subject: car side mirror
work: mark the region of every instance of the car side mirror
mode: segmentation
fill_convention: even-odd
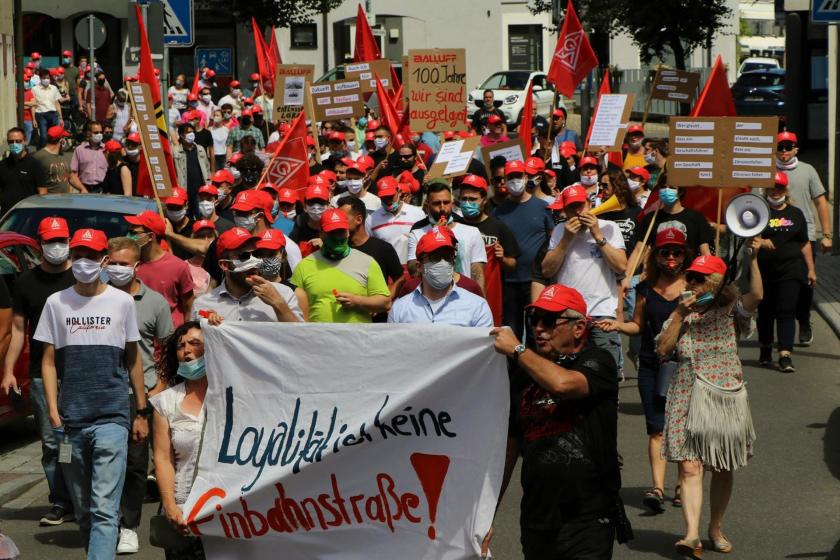
[[[535,92],[543,91],[544,88],[541,86],[537,85],[533,85],[532,87],[532,91]]]

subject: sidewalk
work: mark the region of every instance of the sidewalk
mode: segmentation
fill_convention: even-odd
[[[33,435],[34,441],[19,446],[13,449],[7,449],[0,453],[0,507],[9,502],[44,480],[44,472],[41,465],[41,444],[39,439]]]
[[[832,328],[836,335],[840,338],[840,256],[823,255],[819,254],[816,263],[818,281],[815,290],[814,307]]]

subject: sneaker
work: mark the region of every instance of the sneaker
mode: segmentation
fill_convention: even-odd
[[[772,357],[772,346],[760,346],[760,353],[759,362],[761,366],[773,366]]]
[[[138,536],[136,532],[130,529],[124,529],[120,529],[120,536],[116,551],[117,554],[130,554],[137,553],[139,550]]]
[[[813,336],[812,327],[809,321],[808,323],[800,323],[799,336],[799,345],[804,347],[810,346],[813,341]]]
[[[54,505],[50,511],[39,520],[40,526],[55,526],[63,524],[66,521],[74,520],[74,513],[66,511],[62,506]]]
[[[780,356],[778,363],[778,367],[779,371],[787,373],[795,372],[795,369],[791,359],[790,355]]]

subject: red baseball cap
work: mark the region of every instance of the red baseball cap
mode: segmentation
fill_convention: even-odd
[[[524,162],[520,160],[512,160],[506,162],[504,168],[504,174],[507,175],[514,173],[525,173],[526,169]]]
[[[330,184],[334,184],[337,180],[336,174],[332,171],[328,169],[324,169],[319,173],[317,175],[321,176],[327,180]]]
[[[453,139],[455,136],[455,132],[453,131],[447,130],[449,131],[444,131],[443,135],[445,141]]]
[[[329,193],[328,189],[324,186],[320,184],[310,184],[307,188],[305,192],[304,200],[306,201],[315,199],[320,200],[329,201]]]
[[[392,196],[396,194],[399,188],[398,181],[394,177],[386,176],[377,181],[377,195],[380,197]]]
[[[263,109],[262,109],[261,105],[256,104],[251,108],[251,112],[255,114],[258,113],[263,113]]]
[[[279,187],[273,183],[269,182],[264,182],[258,186],[257,190],[262,191],[268,190],[272,190],[276,193],[279,193]]]
[[[119,141],[115,140],[110,140],[104,144],[104,150],[109,153],[114,153],[121,152],[123,146]]]
[[[713,274],[718,274],[725,275],[727,268],[726,264],[720,257],[708,255],[703,255],[694,259],[690,267],[685,272],[695,272],[706,275]]]
[[[89,248],[95,251],[104,251],[107,247],[108,242],[107,237],[103,231],[89,228],[85,228],[76,231],[69,242],[69,248],[84,247]]]
[[[57,238],[69,238],[70,236],[68,225],[65,219],[60,217],[47,217],[40,221],[38,229],[38,235],[42,242],[45,242]]]
[[[254,101],[253,98],[249,97],[247,97],[243,99],[243,105],[254,105]]]
[[[34,60],[38,60],[41,59],[41,54],[37,52],[32,52],[30,56],[30,58]]]
[[[649,181],[650,177],[649,171],[644,168],[645,167],[637,166],[630,169],[629,172],[631,174],[643,178],[645,182]]]
[[[291,131],[291,127],[290,124],[286,123],[281,123],[277,128],[278,132],[281,134],[285,134]]]
[[[366,168],[366,170],[371,168],[375,166],[375,163],[372,157],[367,155],[363,155],[358,157],[355,163],[362,166]]]
[[[259,210],[263,211],[266,221],[272,224],[274,220],[271,214],[273,207],[273,200],[269,194],[262,191],[246,190],[237,194],[231,207],[232,210],[246,212],[254,210]]]
[[[71,136],[64,127],[59,125],[56,125],[49,128],[47,132],[48,138],[53,140]]]
[[[501,117],[495,114],[492,114],[487,120],[488,125],[490,125],[499,124],[503,122]]]
[[[216,74],[214,70],[210,68],[204,68],[206,75],[210,78],[214,77]]]
[[[373,132],[366,132],[365,135],[365,142],[374,140],[375,136]]]
[[[216,252],[218,258],[226,251],[236,250],[244,244],[252,240],[258,240],[259,238],[250,233],[247,229],[239,227],[233,227],[220,235],[217,241]]]
[[[676,228],[665,228],[657,233],[654,245],[657,248],[667,245],[674,245],[685,246],[687,237],[684,232]]]
[[[63,56],[68,57],[72,57],[73,55],[73,53],[69,50],[64,50],[62,54]]]
[[[251,117],[253,114],[253,108],[244,108],[241,112],[241,117]]]
[[[352,171],[361,175],[365,175],[368,169],[368,167],[361,163],[357,161],[352,165],[347,166],[346,172]]]
[[[345,135],[343,132],[333,131],[331,132],[330,132],[327,138],[328,141],[337,142],[343,142],[345,139]]]
[[[231,184],[235,182],[235,178],[229,169],[221,169],[212,174],[211,181],[214,183],[229,183]]]
[[[571,141],[566,140],[562,142],[559,149],[562,157],[567,158],[573,155],[578,152],[576,145]]]
[[[792,132],[786,131],[778,134],[776,138],[777,144],[785,141],[793,143],[798,145],[798,140],[796,134]]]
[[[261,249],[278,250],[286,245],[286,238],[282,231],[272,228],[266,230],[259,238],[256,244],[257,249]]]
[[[377,130],[380,126],[380,122],[379,121],[374,119],[369,119],[367,125],[367,131],[373,132],[373,131]]]
[[[562,117],[567,118],[567,112],[565,108],[557,108],[552,111],[552,116],[555,117],[564,116]]]
[[[576,312],[584,316],[587,316],[587,306],[585,301],[581,294],[575,289],[559,284],[553,284],[546,287],[540,294],[535,302],[525,307],[528,308],[538,308],[547,311],[560,313],[568,309]]]
[[[307,146],[316,146],[314,138],[308,135],[307,134],[305,141]]]
[[[237,80],[232,80],[229,85],[230,85],[231,88],[239,88],[240,86],[240,82]]]
[[[188,196],[187,191],[179,187],[174,187],[172,190],[172,196],[168,197],[163,200],[163,203],[167,205],[175,205],[182,206],[186,205],[188,200]]]
[[[130,133],[127,137],[126,139],[128,143],[129,142],[136,144],[141,144],[142,142],[139,133],[134,132],[136,133]]]
[[[250,80],[253,81],[260,81],[260,75],[257,73],[252,73],[250,76]]]
[[[278,193],[278,201],[284,203],[290,203],[294,204],[299,200],[298,195],[296,191],[290,188],[281,188]]]
[[[640,133],[644,134],[644,129],[642,125],[638,124],[632,124],[628,126],[627,130],[627,134]]]
[[[161,240],[165,235],[166,228],[164,220],[158,213],[148,210],[146,210],[137,215],[128,215],[124,217],[127,222],[133,225],[139,225],[149,230],[156,235]]]
[[[541,158],[535,157],[529,157],[525,162],[525,172],[529,175],[536,175],[544,171],[545,167],[545,162]]]
[[[195,233],[203,229],[211,229],[216,232],[216,226],[214,222],[206,219],[202,219],[195,222],[192,227],[192,232]]]
[[[329,189],[329,183],[327,179],[323,176],[319,174],[317,174],[309,177],[307,181],[309,185],[320,185],[325,186]]]
[[[589,156],[588,156],[581,158],[579,166],[581,169],[586,166],[589,165],[593,166],[598,167],[598,161],[595,157]]]
[[[467,174],[463,179],[460,184],[461,188],[462,187],[466,186],[475,188],[486,192],[488,190],[488,186],[486,181],[483,177],[473,174]]]
[[[420,187],[420,183],[413,175],[410,171],[406,170],[401,173],[398,177],[398,183],[401,185],[407,185],[409,188],[411,193],[415,193],[419,191]]]
[[[207,184],[200,187],[197,192],[199,194],[208,194],[217,198],[218,194],[218,188],[211,184]]]
[[[349,222],[345,213],[341,210],[333,208],[329,208],[323,213],[320,219],[320,224],[321,230],[325,233],[340,229],[349,230]]]
[[[776,186],[783,186],[787,188],[789,184],[789,180],[785,172],[780,171],[776,171],[774,181]]]
[[[557,195],[555,199],[547,207],[548,209],[553,210],[562,210],[564,207],[563,198],[562,193]]]
[[[588,200],[587,192],[583,186],[578,183],[575,183],[565,188],[561,193],[563,205],[564,207],[570,204]]]
[[[450,248],[454,250],[457,242],[452,233],[448,228],[433,227],[421,237],[416,246],[416,255],[418,258],[422,255],[430,253],[442,248]]]
[[[190,93],[187,97],[188,102],[197,101],[198,101],[198,97],[196,94]]]
[[[556,177],[556,173],[554,170],[550,169],[545,169],[543,172],[545,175],[550,177],[554,178]]]

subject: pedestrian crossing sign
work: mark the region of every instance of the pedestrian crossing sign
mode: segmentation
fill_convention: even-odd
[[[840,0],[811,0],[811,18],[813,22],[822,23],[840,23]]]
[[[165,43],[170,46],[192,46],[194,42],[193,7],[193,0],[162,0],[164,10],[163,15],[164,39]]]

